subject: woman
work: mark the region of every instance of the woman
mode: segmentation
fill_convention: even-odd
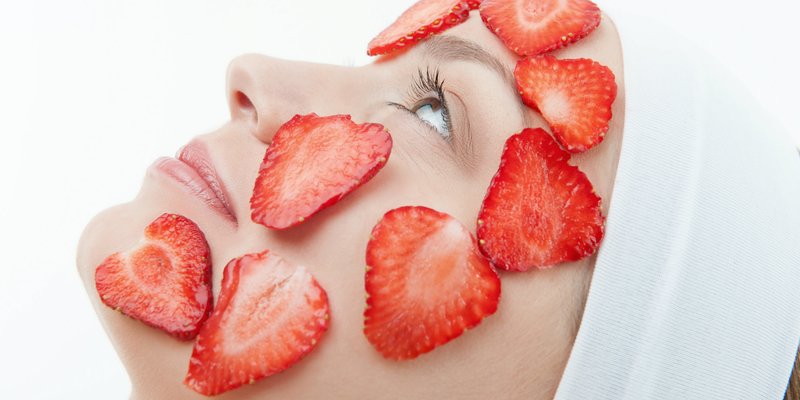
[[[134,246],[141,236],[142,228],[164,211],[188,216],[199,225],[211,245],[214,299],[218,298],[223,267],[231,258],[268,249],[307,267],[329,294],[332,323],[319,347],[287,371],[225,394],[231,398],[554,398],[776,398],[783,393],[800,331],[800,301],[789,291],[800,283],[800,274],[789,274],[800,263],[800,250],[795,249],[800,214],[787,210],[800,196],[800,163],[786,138],[774,134],[756,108],[714,70],[700,66],[701,54],[646,21],[604,13],[599,27],[585,39],[553,54],[559,58],[591,58],[611,68],[619,88],[608,133],[600,147],[572,157],[602,199],[601,212],[608,217],[604,241],[595,256],[545,269],[502,274],[502,301],[495,315],[457,339],[415,360],[400,362],[386,360],[372,348],[362,333],[364,302],[364,249],[374,224],[387,210],[406,205],[425,205],[466,222],[475,220],[507,137],[525,127],[548,127],[540,115],[521,103],[511,75],[518,58],[472,13],[470,19],[400,54],[357,68],[291,62],[258,55],[240,56],[230,64],[227,80],[231,121],[216,131],[196,138],[189,147],[207,153],[223,192],[221,202],[201,201],[184,185],[151,166],[136,200],[101,212],[86,228],[79,247],[78,267],[92,303],[131,377],[134,398],[199,398],[182,383],[193,347],[104,307],[95,288],[94,271],[108,254]],[[391,160],[372,181],[307,223],[283,232],[270,231],[250,220],[249,202],[260,163],[278,128],[295,114],[350,114],[355,122],[380,122],[391,132],[394,143]],[[435,70],[445,79],[443,97],[433,89],[415,99],[406,94],[420,72]],[[767,204],[745,203],[758,192],[775,193]]]

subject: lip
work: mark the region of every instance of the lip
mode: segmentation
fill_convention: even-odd
[[[180,148],[175,157],[162,157],[158,159],[151,165],[150,170],[157,172],[177,182],[190,194],[197,198],[212,209],[227,219],[236,222],[235,215],[232,211],[224,185],[217,174],[208,152],[204,143],[194,140]]]

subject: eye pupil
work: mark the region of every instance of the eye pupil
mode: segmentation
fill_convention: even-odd
[[[437,99],[430,98],[432,99],[426,99],[412,110],[420,119],[437,130],[437,131],[444,139],[449,139],[450,135],[447,122],[441,102]]]
[[[438,111],[441,107],[441,102],[439,102],[439,100],[431,98],[432,99],[427,99],[420,103],[418,107],[414,109],[414,112],[416,112],[420,109],[424,107],[428,107],[432,109],[434,111]]]

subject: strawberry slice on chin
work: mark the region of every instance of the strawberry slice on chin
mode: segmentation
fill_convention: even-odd
[[[131,250],[110,255],[96,268],[95,275],[96,288],[103,303],[109,307],[182,340],[193,339],[210,313],[212,306],[210,250],[203,234],[194,222],[185,217],[174,214],[163,214],[145,228],[143,241]]]
[[[548,268],[562,262],[579,260],[594,253],[599,246],[603,236],[605,219],[600,210],[600,197],[596,195],[588,178],[575,166],[568,164],[571,155],[561,149],[545,130],[527,128],[508,139],[504,148],[499,169],[492,180],[479,213],[477,234],[481,250],[497,268],[515,271],[524,271],[534,268]]]
[[[271,144],[267,149],[256,180],[250,203],[252,220],[273,229],[286,229],[301,223],[323,209],[334,204],[372,178],[386,163],[391,152],[392,140],[388,131],[380,124],[371,123],[355,124],[349,115],[337,115],[321,117],[312,113],[308,115],[297,115],[280,127]]]
[[[401,49],[408,48],[430,36],[441,32],[467,20],[469,16],[469,11],[478,7],[480,2],[476,0],[420,0],[408,9],[392,24],[369,42],[367,54],[373,56],[395,52]]]
[[[518,90],[525,104],[541,113],[550,126],[559,143],[568,151],[572,153],[584,152],[601,143],[609,129],[609,124],[612,117],[612,106],[617,96],[617,86],[613,72],[608,67],[589,59],[558,59],[548,55],[524,58],[518,62],[514,73]]]
[[[500,280],[495,270],[478,251],[476,241],[463,225],[449,215],[424,207],[402,207],[388,212],[374,228],[367,249],[367,272],[365,278],[367,297],[364,332],[368,340],[385,358],[397,360],[412,359],[456,338],[496,311],[501,293]]]
[[[184,382],[189,388],[207,396],[216,395],[280,372],[295,364],[315,348],[329,324],[329,307],[327,293],[304,267],[292,265],[268,250],[257,254],[248,254],[230,261],[225,267],[219,300],[212,314],[198,334]]]

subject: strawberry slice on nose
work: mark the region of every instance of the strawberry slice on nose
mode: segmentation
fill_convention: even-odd
[[[355,124],[348,115],[319,116],[313,113],[308,115],[297,115],[280,127],[267,150],[261,165],[250,202],[252,221],[273,229],[285,229],[301,223],[321,210],[334,204],[369,180],[387,163],[392,147],[391,135],[382,125],[373,123]]]
[[[211,311],[212,306],[210,250],[203,234],[194,222],[185,217],[174,214],[163,214],[145,228],[143,241],[136,247],[126,252],[115,253],[108,257],[96,268],[95,277],[96,288],[101,299],[104,304],[146,324],[162,330],[179,339],[186,340],[194,338]]]

